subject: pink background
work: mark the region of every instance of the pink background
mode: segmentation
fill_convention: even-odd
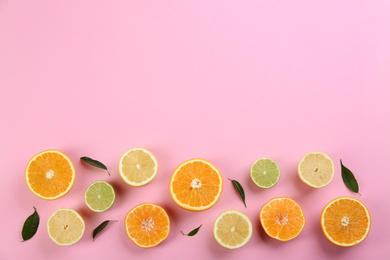
[[[130,259],[254,259],[389,259],[389,159],[390,31],[390,4],[389,0],[269,1],[128,1],[43,1],[0,0],[0,154],[2,178],[1,183],[0,259],[20,259],[25,256],[37,259]],[[196,213],[179,208],[169,194],[169,183],[172,172],[181,162],[194,157],[206,158],[217,166],[224,177],[224,189],[219,201],[212,209]],[[370,234],[362,244],[351,248],[340,248],[330,243],[322,233],[319,220],[321,211],[325,204],[338,196],[352,196],[364,202],[372,214],[372,226]],[[45,201],[33,195],[25,185],[24,172],[28,160],[35,154],[46,149],[58,149],[69,155],[75,164],[77,175],[73,188],[66,196],[55,201]],[[171,232],[166,241],[152,249],[140,249],[127,238],[123,223],[126,213],[134,206],[144,202],[150,202],[163,206],[171,218]],[[257,220],[260,209],[270,198],[289,195],[302,206],[307,221],[303,232],[294,240],[283,243],[267,237]],[[121,154],[131,147],[145,147],[154,153],[159,163],[158,176],[147,186],[136,188],[126,185],[119,176],[117,166]],[[223,210],[236,209],[248,215],[254,226],[253,236],[245,247],[235,250],[224,249],[213,239],[212,228],[215,219]],[[59,247],[50,240],[46,231],[46,222],[51,213],[62,207],[74,208],[85,218],[86,232],[81,241],[71,247]],[[296,170],[299,160],[305,153],[316,150],[325,152],[334,160],[336,168],[335,178],[327,187],[317,190],[308,187],[299,180]],[[83,201],[84,192],[90,183],[101,178],[113,184],[117,192],[117,201],[108,212],[92,214]],[[281,167],[281,179],[276,186],[268,190],[257,188],[248,177],[251,163],[262,157],[271,157]],[[37,208],[42,222],[36,235],[29,241],[22,243],[20,234],[24,221],[33,211],[33,205]],[[340,159],[355,173],[361,188],[361,196],[353,194],[343,184],[340,173]],[[105,172],[80,163],[80,156],[89,156],[105,163],[113,173],[110,178]],[[238,179],[246,192],[248,209],[244,207],[228,178]],[[112,223],[92,242],[92,230],[105,219],[117,219],[119,223]],[[201,224],[202,228],[195,237],[182,237],[180,230],[187,232]]]

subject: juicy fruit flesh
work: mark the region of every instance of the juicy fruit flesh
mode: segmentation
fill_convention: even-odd
[[[90,186],[87,190],[85,196],[86,203],[91,210],[98,211],[104,211],[110,208],[114,202],[115,200],[115,194],[113,189],[112,186],[107,183],[103,181],[99,181],[90,185]]]
[[[332,242],[342,246],[348,246],[357,244],[364,240],[370,228],[370,219],[369,214],[365,207],[361,205],[361,203],[352,199],[347,198],[345,199],[336,200],[327,205],[322,214],[321,220],[322,227],[327,236]]]
[[[243,246],[249,239],[252,233],[252,227],[250,223],[248,223],[249,220],[244,218],[242,215],[238,214],[234,212],[223,213],[223,215],[217,219],[216,226],[214,229],[216,238],[222,245],[228,248],[235,248]]]
[[[85,228],[84,222],[77,212],[69,209],[60,209],[55,212],[49,219],[47,225],[49,235],[52,240],[56,243],[62,245],[70,245],[75,243],[80,240],[83,235]]]
[[[328,184],[333,179],[334,171],[334,167],[333,163],[330,158],[321,153],[311,153],[306,155],[304,159],[300,162],[299,166],[299,170],[301,178],[309,184],[318,187],[322,187]]]
[[[280,177],[280,170],[278,166],[275,162],[270,159],[266,158],[265,158],[257,160],[252,166],[251,169],[251,177],[254,183],[258,186],[262,188],[269,188],[275,185],[278,181]]]
[[[72,186],[75,178],[75,173],[73,164],[66,159],[63,154],[55,151],[46,151],[40,154],[39,154],[29,162],[26,171],[26,180],[28,183],[30,189],[38,196],[45,199],[56,199],[66,194]]]
[[[219,197],[222,187],[222,180],[219,171],[203,161],[193,161],[193,162],[182,165],[173,177],[171,181],[171,192],[175,200],[180,202],[179,206],[185,206],[183,207],[206,209],[215,204]]]
[[[160,207],[152,204],[141,204],[130,211],[127,215],[125,221],[126,230],[129,237],[134,243],[141,247],[151,247],[155,246],[167,238],[170,228],[170,222],[168,216],[164,210]]]
[[[153,179],[155,174],[157,165],[155,159],[150,157],[153,156],[142,149],[135,149],[127,153],[121,160],[120,170],[121,172],[129,182],[136,184],[139,183],[143,183],[149,180],[149,179]]]
[[[305,222],[304,216],[302,210],[298,204],[291,199],[287,198],[275,198],[266,204],[262,209],[260,213],[260,217],[261,223],[264,229],[268,235],[276,239],[283,241],[291,240],[300,234],[304,226]]]

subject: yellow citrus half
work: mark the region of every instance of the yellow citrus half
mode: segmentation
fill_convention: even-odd
[[[332,181],[335,171],[333,162],[331,158],[327,155],[321,152],[310,152],[305,155],[300,161],[298,167],[298,174],[302,181],[308,185],[315,188],[319,188],[323,187],[327,185]]]
[[[156,159],[153,154],[149,151],[143,148],[132,148],[124,153],[121,157],[119,163],[119,171],[120,175],[124,181],[128,184],[132,186],[142,186],[147,184],[152,181],[155,177],[157,173],[158,169],[158,164]]]
[[[215,221],[213,230],[214,236],[217,242],[224,247],[230,249],[236,249],[241,247],[245,245],[250,239],[252,235],[252,226],[251,222],[247,216],[243,213],[239,211],[233,210],[229,210],[220,214]]]
[[[85,225],[84,221],[80,215],[76,211],[72,209],[62,208],[54,212],[49,218],[47,222],[47,229],[49,237],[56,243],[63,246],[71,245],[79,241],[82,237],[84,233],[85,229]]]

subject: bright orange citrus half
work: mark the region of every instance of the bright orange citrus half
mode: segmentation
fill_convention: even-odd
[[[262,208],[260,212],[260,221],[266,233],[271,237],[281,241],[287,241],[292,239],[296,237],[300,234],[303,229],[305,224],[305,220],[303,212],[300,206],[293,199],[285,197],[278,197],[280,198],[275,198],[266,203]]]
[[[153,247],[159,244],[166,239],[169,233],[170,229],[170,221],[168,216],[166,212],[162,207],[149,203],[145,203],[137,206],[130,210],[126,216],[125,221],[125,226],[128,237],[138,246],[144,248],[148,248]]]
[[[362,242],[367,236],[369,232],[371,224],[371,221],[369,212],[365,205],[360,201],[354,198],[348,197],[339,197],[328,203],[323,210],[321,216],[321,223],[322,229],[325,235],[330,241],[336,245],[344,247],[348,247],[356,245]]]
[[[74,184],[75,178],[75,169],[71,160],[62,152],[55,150],[46,150],[35,155],[28,163],[25,173],[25,177],[28,188],[36,195],[42,199],[51,200],[57,199],[67,194]]]
[[[173,199],[179,206],[187,210],[198,211],[206,210],[216,204],[222,192],[223,184],[222,176],[217,168],[209,162],[203,159],[191,159],[180,164],[175,170],[171,178],[170,185],[170,192]]]

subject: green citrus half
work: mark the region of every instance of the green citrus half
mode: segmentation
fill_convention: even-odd
[[[277,164],[272,160],[268,158],[261,158],[254,162],[252,166],[251,165],[250,175],[252,180],[258,187],[265,188],[269,188],[275,185],[278,181],[280,177],[280,170]]]
[[[87,189],[85,193],[85,201],[88,207],[92,210],[98,212],[103,212],[109,209],[113,204],[115,200],[115,193],[113,187],[108,183],[104,181],[97,181],[93,183],[87,188]]]

